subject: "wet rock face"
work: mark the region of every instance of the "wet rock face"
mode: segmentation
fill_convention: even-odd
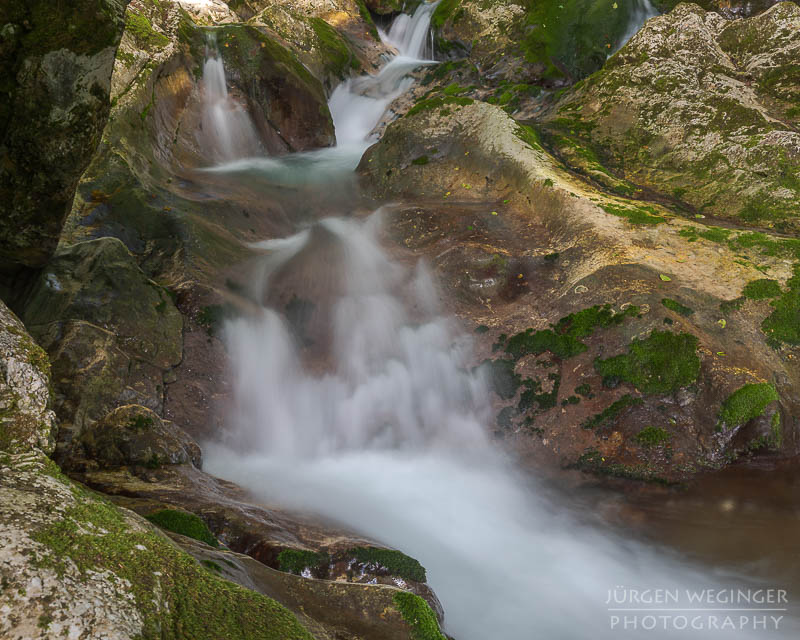
[[[772,228],[788,232],[800,229],[800,142],[796,62],[800,53],[800,6],[782,2],[753,19],[728,21],[691,4],[681,4],[670,13],[652,20],[597,73],[567,92],[546,117],[553,146],[565,156],[577,148],[579,157],[594,154],[595,159],[621,177],[687,204],[697,212],[728,219],[742,225]]]
[[[330,146],[335,143],[335,135],[324,92],[321,85],[291,52],[255,28],[247,26],[231,26],[218,29],[217,38],[230,82],[239,87],[246,96],[251,114],[268,150],[272,152],[297,151]]]
[[[81,429],[85,425],[102,417],[117,405],[135,402],[160,412],[163,401],[163,376],[165,371],[179,363],[182,356],[182,319],[168,293],[145,276],[123,244],[114,237],[75,244],[57,252],[35,284],[25,307],[25,322],[51,355],[56,395],[55,408],[64,427]]]
[[[794,455],[800,443],[796,422],[798,373],[796,340],[784,324],[780,346],[772,329],[781,309],[795,309],[797,246],[793,239],[716,228],[689,221],[665,207],[615,196],[572,174],[545,147],[535,128],[522,126],[494,105],[456,98],[423,101],[387,128],[382,140],[368,150],[358,168],[366,187],[382,198],[406,198],[416,205],[396,209],[389,222],[390,233],[401,244],[431,261],[445,286],[447,304],[476,331],[477,362],[495,392],[496,436],[540,467],[574,468],[602,476],[662,483],[681,482],[704,468],[720,468],[741,457],[765,452]],[[749,243],[755,236],[763,245]]]
[[[7,0],[0,9],[0,50],[4,62],[0,74],[0,200],[3,208],[0,229],[0,269],[11,272],[20,267],[40,267],[56,247],[61,228],[70,207],[75,188],[98,143],[109,112],[109,93],[115,53],[124,25],[123,15],[128,0],[83,0],[67,3]]]

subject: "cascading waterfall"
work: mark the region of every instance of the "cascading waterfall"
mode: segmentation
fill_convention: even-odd
[[[201,85],[202,98],[201,143],[207,155],[217,162],[224,162],[259,154],[262,150],[258,141],[259,137],[247,111],[237,102],[229,96],[223,60],[219,52],[214,31],[208,29],[207,34],[206,52]]]
[[[399,55],[392,56],[376,76],[368,75],[346,80],[334,90],[328,102],[337,137],[337,146],[278,158],[271,158],[246,151],[220,160],[220,164],[208,170],[218,172],[231,172],[252,171],[277,183],[293,185],[336,181],[341,179],[343,173],[352,171],[370,143],[370,134],[394,100],[408,90],[413,83],[409,73],[423,65],[434,64],[433,60],[425,58],[426,44],[425,34],[429,31],[431,17],[438,3],[422,3],[412,17],[403,14],[396,19],[402,21],[403,29],[390,28],[390,34],[394,32],[397,42],[389,41],[390,36],[380,33],[385,43],[396,48]]]
[[[235,406],[228,443],[206,445],[206,469],[251,489],[268,502],[323,515],[418,558],[428,570],[429,581],[445,607],[447,631],[460,640],[529,638],[618,638],[621,630],[608,628],[607,593],[615,588],[712,588],[725,578],[692,569],[667,551],[655,551],[601,529],[577,522],[532,480],[513,470],[513,463],[487,441],[488,393],[482,379],[467,368],[471,344],[440,311],[432,278],[423,264],[410,271],[392,262],[379,246],[380,213],[365,222],[330,218],[295,236],[261,243],[269,253],[255,293],[275,302],[287,287],[301,300],[311,297],[325,326],[312,329],[310,352],[322,334],[331,342],[325,354],[326,374],[307,365],[295,330],[281,312],[283,305],[264,309],[260,317],[229,322],[226,340],[235,372]],[[651,631],[658,638],[682,637],[674,628]],[[725,635],[706,628],[710,637]],[[744,630],[739,637],[759,637]]]
[[[234,375],[234,406],[224,441],[205,444],[206,470],[245,486],[267,502],[323,515],[421,560],[446,613],[446,631],[460,640],[507,640],[530,637],[567,639],[643,637],[611,627],[606,594],[616,588],[714,588],[729,577],[692,567],[680,557],[621,537],[564,509],[564,496],[553,497],[539,482],[515,470],[514,463],[485,436],[491,417],[488,391],[482,377],[469,369],[471,342],[441,310],[433,280],[424,263],[410,269],[390,260],[380,245],[381,211],[362,221],[330,217],[290,237],[259,243],[265,253],[262,268],[252,284],[254,297],[265,302],[259,316],[229,321],[225,333]],[[391,60],[378,76],[347,81],[334,92],[330,102],[341,149],[319,151],[306,171],[325,173],[322,156],[349,171],[367,143],[368,135],[394,96],[406,88],[408,69],[423,63],[425,36],[433,4],[420,6],[418,23],[406,16],[388,32],[402,55]],[[651,638],[696,637],[685,631],[657,627],[646,631]],[[299,319],[286,312],[289,298],[310,311]],[[702,637],[728,637],[729,632],[704,628]],[[770,633],[770,638],[796,637],[792,630]],[[743,629],[736,636],[753,639],[760,635]],[[739,575],[730,584],[743,585]]]
[[[400,55],[412,58],[419,58],[432,59],[434,54],[429,34],[433,36],[430,27],[431,18],[439,2],[421,4],[413,16],[403,13],[394,20],[387,34],[381,34],[383,40],[397,49]]]
[[[660,15],[659,11],[654,7],[650,0],[627,0],[633,3],[630,14],[629,23],[625,33],[619,41],[614,52],[622,48],[642,27],[646,21],[656,16]]]

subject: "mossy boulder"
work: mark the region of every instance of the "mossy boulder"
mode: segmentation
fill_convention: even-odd
[[[247,98],[249,111],[268,148],[296,151],[329,146],[335,144],[335,134],[324,91],[318,79],[309,72],[291,51],[253,26],[239,25],[224,25],[216,29],[217,41],[226,66],[228,81],[242,88]],[[326,30],[332,41],[338,43]]]
[[[587,149],[611,174],[680,202],[694,212],[728,219],[739,224],[788,231],[800,229],[800,136],[797,132],[797,53],[800,47],[800,6],[783,2],[752,19],[728,21],[693,4],[680,4],[670,13],[652,20],[598,72],[566,92],[545,117],[549,134],[546,141],[568,160],[570,148]]]
[[[140,466],[155,468],[163,465],[190,464],[200,467],[202,459],[200,448],[188,435],[171,423],[163,420],[151,410],[138,405],[126,405],[115,409],[83,430],[78,439],[77,445],[80,451],[72,453],[68,464],[71,469],[77,464],[88,465],[94,468],[114,468],[124,466]]]
[[[437,50],[457,57],[469,51],[469,59],[484,68],[489,76],[497,78],[498,74],[509,79],[512,83],[531,82],[552,86],[569,84],[599,69],[627,30],[633,8],[633,2],[614,2],[610,0],[488,0],[442,0],[434,14],[432,23],[437,32]]]
[[[96,148],[109,113],[109,92],[115,52],[123,31],[126,0],[87,0],[58,4],[46,1],[8,0],[0,8],[0,50],[4,62],[0,74],[0,196],[3,222],[0,226],[0,269],[12,272],[20,267],[41,267],[55,249],[63,222],[69,211],[75,187]]]
[[[184,552],[141,517],[113,505],[64,477],[46,456],[35,449],[23,454],[1,457],[0,466],[0,539],[4,555],[3,589],[0,593],[0,607],[12,613],[0,618],[0,633],[5,637],[58,637],[68,630],[75,637],[162,638],[311,640],[312,636],[289,610],[265,595],[222,579]]]

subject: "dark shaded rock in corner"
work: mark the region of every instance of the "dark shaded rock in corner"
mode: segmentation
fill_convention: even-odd
[[[0,201],[2,205],[2,223],[0,227],[0,270],[12,273],[23,267],[41,267],[56,247],[63,222],[69,212],[75,188],[98,143],[110,110],[109,94],[115,53],[124,28],[124,12],[129,0],[77,0],[67,3],[55,3],[45,0],[5,0],[0,7],[0,55],[4,63],[0,66]]]

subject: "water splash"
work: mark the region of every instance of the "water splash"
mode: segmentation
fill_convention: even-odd
[[[201,120],[200,143],[207,156],[216,162],[224,162],[259,154],[263,151],[259,142],[259,136],[246,109],[229,95],[223,59],[219,52],[214,31],[209,29],[206,33],[207,44],[201,84],[202,115]]]

